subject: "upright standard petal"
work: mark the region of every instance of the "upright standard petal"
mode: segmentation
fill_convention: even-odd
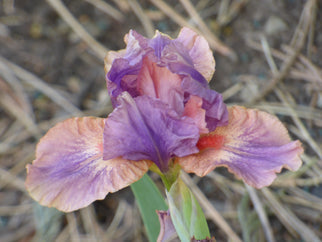
[[[104,159],[108,159],[121,156],[126,159],[135,160],[151,160],[164,172],[168,170],[168,163],[171,158],[175,156],[182,157],[197,152],[196,144],[199,138],[199,131],[193,120],[187,117],[181,117],[168,105],[156,99],[146,96],[142,96],[132,99],[128,93],[124,92],[119,98],[120,103],[107,120],[104,131]]]
[[[150,41],[149,39],[149,47],[151,47],[154,51],[155,56],[159,59],[161,58],[162,52],[165,46],[167,46],[172,40],[170,37],[162,33],[161,33],[157,30],[154,36]]]
[[[113,51],[109,51],[104,61],[105,63],[104,68],[106,72],[106,76],[107,88],[111,97],[112,102],[115,107],[116,105],[116,100],[118,96],[124,91],[129,92],[133,97],[138,96],[137,90],[136,86],[137,76],[142,65],[142,61],[143,57],[153,52],[152,48],[148,46],[148,40],[136,32],[130,29],[130,32],[126,35],[124,39],[126,44],[127,44],[126,49],[121,50],[117,52]]]
[[[178,75],[171,72],[168,68],[159,66],[154,62],[152,62],[148,57],[144,57],[142,64],[142,67],[138,75],[137,88],[141,96],[142,95],[146,95],[155,98],[159,99],[165,103],[169,104],[179,114],[183,112],[184,104],[184,92],[181,87],[181,79]]]
[[[192,118],[198,127],[199,129],[199,133],[201,134],[205,134],[209,132],[208,127],[207,129],[207,124],[205,120],[206,111],[202,108],[202,103],[203,103],[201,98],[197,96],[191,95],[185,106],[183,116],[186,116]]]
[[[26,187],[32,197],[41,204],[46,206],[53,207],[65,212],[69,212],[86,206],[98,199],[104,199],[109,192],[114,192],[127,186],[142,177],[149,168],[149,163],[145,161],[130,161],[119,158],[108,160],[103,160],[103,132],[105,120],[101,118],[96,118],[86,117],[84,118],[72,118],[58,124],[48,131],[38,144],[36,152],[36,158],[31,165],[27,165],[27,172]]]
[[[206,175],[217,166],[225,166],[232,172],[251,186],[258,188],[270,185],[276,177],[275,173],[280,172],[283,167],[293,170],[297,170],[301,165],[301,161],[300,156],[303,150],[299,141],[291,141],[286,129],[280,121],[276,117],[261,111],[236,106],[229,109],[229,123],[227,126],[219,127],[213,132],[207,135],[201,137],[197,145],[201,152],[183,158],[179,158],[179,162],[185,171],[195,173],[200,176]]]
[[[201,108],[205,110],[206,112],[205,116],[205,120],[207,124],[207,128],[208,128],[210,132],[215,130],[215,128],[219,126],[223,126],[227,125],[228,121],[228,111],[226,106],[223,100],[222,95],[211,89],[207,86],[205,87],[199,83],[194,81],[190,77],[185,77],[182,82],[182,89],[187,93],[191,95],[197,96],[202,99],[202,104]]]
[[[214,73],[215,69],[215,60],[212,52],[205,38],[196,34],[195,32],[188,28],[184,27],[181,30],[176,40],[184,45],[189,51],[189,55],[190,55],[196,69],[199,72],[203,75],[208,82],[210,81]]]
[[[112,52],[106,57],[105,69],[110,71],[107,74],[107,85],[114,107],[117,107],[117,97],[125,91],[129,93],[133,98],[145,95],[159,99],[166,104],[170,105],[179,115],[183,115],[184,107],[191,98],[190,96],[196,96],[201,98],[201,107],[197,110],[200,115],[205,110],[205,115],[206,129],[212,131],[218,126],[222,126],[227,124],[228,112],[221,95],[210,89],[208,83],[214,71],[215,62],[211,51],[205,39],[187,28],[183,28],[177,39],[172,40],[171,38],[158,32],[152,39],[148,39],[131,30],[126,38],[127,46],[126,50],[118,52]]]

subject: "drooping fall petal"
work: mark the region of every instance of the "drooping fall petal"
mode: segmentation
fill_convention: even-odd
[[[135,160],[151,160],[159,167],[161,171],[167,171],[168,167],[168,163],[171,158],[175,156],[182,157],[197,152],[196,144],[199,137],[199,131],[193,120],[187,117],[181,117],[167,105],[159,100],[151,98],[147,96],[140,96],[133,99],[128,93],[124,92],[118,99],[119,103],[118,107],[110,115],[106,123],[104,130],[104,159],[108,159],[121,156],[126,159]]]
[[[227,126],[219,127],[214,131],[207,135],[201,137],[197,145],[200,150],[199,154],[194,154],[183,158],[179,158],[179,163],[185,171],[195,173],[200,176],[204,176],[218,166],[225,166],[238,177],[243,179],[245,182],[254,187],[259,188],[270,185],[276,177],[275,173],[280,172],[283,167],[293,170],[297,170],[301,164],[300,154],[303,152],[300,141],[291,141],[286,129],[280,121],[276,117],[261,111],[236,106],[229,108],[229,123]]]
[[[149,168],[149,162],[143,161],[130,161],[119,158],[108,160],[103,160],[103,131],[105,120],[101,118],[96,118],[87,117],[83,118],[72,118],[58,124],[48,131],[38,144],[36,152],[36,158],[31,165],[27,165],[27,172],[26,187],[32,197],[43,205],[56,208],[62,211],[67,212],[75,210],[86,206],[98,199],[104,199],[108,193],[117,191],[140,179]]]

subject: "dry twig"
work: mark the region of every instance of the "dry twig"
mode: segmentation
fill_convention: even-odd
[[[257,213],[261,223],[264,230],[265,235],[268,242],[272,242],[276,241],[273,235],[273,233],[269,222],[265,211],[261,202],[254,188],[250,187],[249,185],[245,184],[245,186],[247,190],[254,205],[255,209]]]
[[[286,77],[299,54],[303,47],[305,42],[306,36],[307,36],[311,21],[310,20],[311,12],[313,11],[315,4],[316,6],[316,2],[315,0],[311,0],[306,3],[306,4],[303,10],[303,16],[305,16],[305,18],[303,18],[304,24],[303,29],[303,33],[298,35],[296,30],[295,36],[298,37],[294,43],[295,52],[286,59],[282,65],[281,69],[280,70],[273,78],[268,85],[263,88],[263,90],[250,101],[249,104],[253,104],[262,99],[272,91],[273,91],[277,84],[279,83]]]
[[[57,12],[63,19],[73,30],[79,37],[87,43],[90,48],[94,51],[98,58],[102,59],[103,60],[108,50],[107,48],[95,40],[80,24],[75,18],[69,11],[66,7],[61,0],[47,0],[47,1]]]
[[[155,30],[153,24],[146,14],[144,12],[139,3],[135,0],[128,0],[128,2],[134,12],[139,19],[144,28],[146,33],[149,38],[153,37]]]
[[[193,26],[187,21],[179,14],[172,9],[174,8],[172,8],[163,1],[161,0],[150,0],[153,4],[161,10],[176,23],[181,26],[186,26],[190,28],[196,32],[196,33],[201,34],[199,30]],[[236,55],[233,50],[232,50],[221,42],[220,40],[215,37],[215,38],[206,34],[204,36],[207,40],[212,48],[222,54],[234,60],[236,59]]]
[[[112,6],[106,2],[102,0],[84,0],[87,2],[91,4],[104,12],[116,20],[120,22],[123,22],[125,18],[123,14]]]
[[[43,81],[32,73],[22,68],[15,64],[0,56],[0,61],[3,62],[12,69],[16,76],[23,80],[30,85],[41,92],[42,92],[50,98],[56,103],[68,112],[74,115],[74,116],[81,115],[81,111],[76,107],[69,101]]]
[[[273,210],[275,214],[285,226],[288,230],[288,231],[294,235],[299,234],[305,241],[309,241],[316,242],[320,241],[319,239],[314,232],[299,219],[289,210],[284,207],[270,190],[269,188],[264,188],[261,190],[266,199],[269,204],[271,209]]]

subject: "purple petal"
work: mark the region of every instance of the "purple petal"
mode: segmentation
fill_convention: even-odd
[[[227,125],[228,121],[228,111],[226,106],[223,101],[222,95],[213,90],[204,87],[199,83],[194,81],[187,77],[183,79],[182,86],[183,90],[191,95],[193,95],[201,97],[203,101],[202,107],[206,112],[206,117],[207,127],[209,131],[213,131],[218,126],[222,126]]]
[[[195,173],[200,176],[204,176],[218,166],[225,166],[248,184],[254,187],[259,188],[270,185],[276,177],[275,173],[280,172],[283,167],[293,170],[297,170],[301,165],[300,153],[304,152],[299,141],[291,141],[287,131],[283,125],[276,117],[264,112],[250,109],[246,109],[242,107],[235,106],[229,109],[229,125],[217,128],[214,132],[200,138],[198,146],[201,151],[197,154],[178,159],[184,171]]]
[[[189,95],[201,97],[203,101],[202,107],[206,112],[205,120],[207,124],[207,128],[212,131],[218,126],[222,126],[227,124],[228,113],[225,105],[223,102],[221,95],[209,89],[208,82],[214,70],[215,63],[210,49],[205,39],[199,36],[191,30],[184,28],[180,33],[177,39],[172,40],[167,36],[157,32],[153,39],[148,39],[131,30],[127,37],[127,50],[122,52],[123,58],[115,58],[122,54],[113,52],[111,55],[115,57],[107,77],[107,86],[112,99],[113,105],[116,106],[117,98],[122,92],[126,91],[133,97],[145,95],[159,99],[168,104],[181,116],[184,109],[185,101],[189,100]],[[109,59],[106,65],[110,66],[111,60]],[[163,91],[164,95],[160,95],[160,90]],[[164,77],[169,77],[169,79],[163,78]],[[147,88],[151,86],[155,88]]]
[[[215,70],[215,61],[211,50],[207,42],[203,37],[198,35],[194,32],[188,28],[183,27],[180,32],[177,39],[175,41],[179,42],[188,49],[191,58],[193,63],[194,68],[200,73],[202,74],[207,81],[210,81],[212,77]]]
[[[181,86],[181,79],[179,75],[173,73],[167,68],[158,66],[147,57],[144,57],[142,67],[138,76],[137,87],[140,95],[146,95],[153,98],[156,98],[168,104],[172,108],[179,114],[182,114],[184,107],[184,92]]]
[[[199,128],[194,124],[193,120],[187,117],[180,118],[169,106],[158,100],[145,96],[141,96],[134,99],[127,93],[123,93],[119,99],[119,105],[109,117],[106,123],[104,131],[104,159],[108,159],[122,156],[121,157],[132,160],[151,160],[159,167],[161,171],[167,171],[168,167],[168,163],[171,158],[175,156],[182,157],[199,151],[195,146],[199,137]]]
[[[116,58],[121,55],[114,52],[113,51],[111,56],[115,57],[116,59],[107,58],[106,63],[106,68],[109,72],[107,75],[107,85],[112,98],[115,98],[124,91],[128,91],[134,98],[137,94],[130,91],[135,87],[138,71],[142,66],[143,57],[148,57],[161,67],[166,67],[174,73],[182,75],[189,76],[194,80],[200,83],[205,87],[207,87],[208,83],[204,76],[194,67],[194,63],[189,53],[190,49],[181,42],[182,37],[177,40],[172,40],[167,36],[158,32],[156,34],[153,39],[147,39],[134,31],[132,29],[126,38],[127,46],[126,51],[122,51],[122,58]],[[194,48],[198,46],[203,47],[203,45],[196,44]],[[203,52],[201,53],[205,54],[204,48],[202,48]],[[200,55],[199,51],[198,54],[193,54],[196,56]],[[195,50],[191,53],[198,53]],[[125,77],[130,76],[129,80]],[[116,84],[116,86],[110,84],[112,83]],[[200,58],[197,59],[200,63]]]
[[[114,60],[112,67],[110,71],[107,75],[107,85],[110,97],[111,97],[114,108],[116,106],[117,98],[124,90],[130,93],[130,95],[134,97],[139,95],[137,87],[137,77],[142,67],[142,61],[132,66],[127,59],[122,58]]]
[[[65,212],[69,212],[86,206],[98,199],[104,199],[109,192],[114,192],[127,186],[141,178],[149,168],[149,163],[144,161],[130,161],[118,158],[110,160],[103,160],[102,156],[103,144],[103,132],[105,120],[100,118],[94,118],[87,117],[83,118],[72,118],[58,124],[48,131],[48,132],[41,140],[37,146],[36,154],[36,158],[31,165],[27,165],[27,172],[26,187],[32,197],[43,205],[53,207]]]
[[[172,41],[165,47],[164,48],[160,61],[163,66],[166,66],[174,73],[182,75],[189,76],[194,80],[198,82],[204,86],[205,88],[208,84],[208,83],[204,76],[197,71],[194,67],[193,61],[191,58],[189,54],[189,50],[179,42],[173,41]]]
[[[148,40],[136,32],[132,30],[125,37],[125,41],[127,45],[126,49],[120,51],[116,53],[113,51],[107,55],[107,57],[105,60],[105,68],[107,72],[106,78],[107,80],[107,87],[113,103],[114,105],[116,102],[117,96],[121,94],[123,91],[127,91],[134,97],[138,95],[136,91],[136,82],[137,76],[142,65],[142,61],[143,57],[153,52],[152,48],[148,46]]]
[[[161,242],[178,241],[178,236],[174,226],[172,222],[171,217],[169,211],[155,211],[157,212],[160,224],[160,232],[158,236],[157,242]]]
[[[141,61],[143,56],[147,54],[151,50],[148,45],[150,40],[146,38],[141,35],[135,31],[134,30],[130,30],[129,35],[128,33],[125,37],[125,41],[127,45],[125,53],[123,57],[125,59],[127,59],[132,66],[140,62]]]
[[[171,41],[170,37],[167,36],[163,34],[158,31],[156,31],[156,33],[154,37],[149,41],[149,46],[154,50],[155,56],[159,59],[161,58],[162,52],[165,46],[167,46]]]

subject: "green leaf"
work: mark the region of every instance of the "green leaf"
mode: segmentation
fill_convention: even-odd
[[[139,207],[140,212],[145,226],[149,241],[153,242],[156,241],[160,230],[159,220],[157,215],[156,210],[167,210],[168,208],[163,197],[158,189],[152,180],[149,176],[145,174],[140,180],[132,184],[131,187]]]
[[[167,192],[167,197],[168,199],[171,218],[179,237],[183,241],[189,241],[194,236],[197,240],[205,239],[210,236],[208,225],[203,212],[199,204],[194,196],[190,190],[180,178],[172,185],[172,186],[169,192]]]

